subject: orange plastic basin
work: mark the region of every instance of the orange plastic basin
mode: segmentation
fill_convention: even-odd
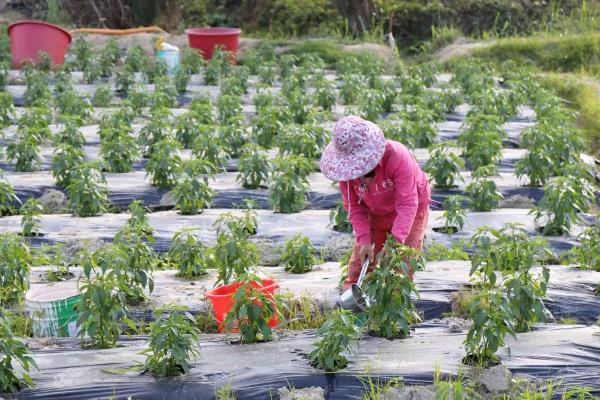
[[[227,315],[231,310],[234,304],[234,296],[239,287],[242,285],[242,282],[235,282],[231,284],[217,287],[209,291],[206,296],[212,303],[216,320],[219,324],[219,332],[223,332],[225,328],[223,323]],[[270,298],[273,298],[275,290],[279,288],[279,284],[275,280],[269,279],[265,279],[261,282],[253,281],[250,284],[261,292],[265,294]],[[278,319],[275,314],[268,322],[269,327],[274,328],[278,323]],[[237,332],[237,330],[232,330],[232,332]]]
[[[72,40],[71,34],[61,27],[51,24],[39,21],[24,20],[13,23],[8,28],[8,33],[10,37],[11,50],[14,68],[20,68],[25,61],[35,61],[39,60],[39,52],[45,52],[50,56],[54,64],[63,64],[64,60],[65,54]]]

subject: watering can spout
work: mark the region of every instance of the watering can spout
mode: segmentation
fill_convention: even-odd
[[[368,297],[361,288],[362,283],[367,271],[369,264],[369,258],[366,258],[362,265],[360,274],[357,283],[353,285],[342,293],[337,301],[337,305],[341,308],[355,312],[366,311],[370,305],[370,301]]]

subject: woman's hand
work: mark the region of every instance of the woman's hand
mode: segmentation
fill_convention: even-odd
[[[374,252],[373,245],[371,244],[365,244],[367,245],[362,245],[359,249],[359,258],[362,264],[364,261],[367,256],[372,262],[374,259]]]

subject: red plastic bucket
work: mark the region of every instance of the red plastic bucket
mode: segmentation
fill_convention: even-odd
[[[8,27],[8,31],[10,38],[12,58],[14,67],[19,68],[25,60],[38,60],[39,52],[46,52],[52,59],[54,64],[63,64],[66,51],[73,38],[70,33],[61,27],[40,21],[33,21],[26,20],[13,23]]]
[[[214,27],[210,28],[192,28],[185,31],[188,36],[189,46],[192,48],[198,49],[206,60],[211,60],[214,50],[217,46],[221,46],[232,54],[232,62],[235,62],[237,55],[239,41],[239,37],[241,33],[241,29],[235,28]]]
[[[225,328],[223,323],[227,315],[233,307],[234,303],[233,297],[238,289],[242,284],[242,282],[236,282],[231,284],[217,287],[209,291],[206,296],[212,303],[216,320],[219,324],[219,332],[223,332]],[[275,291],[279,286],[277,282],[271,279],[265,279],[261,282],[255,281],[251,281],[251,285],[272,299]],[[269,327],[274,328],[278,323],[278,319],[275,314],[268,322]],[[231,330],[235,332],[236,330]]]

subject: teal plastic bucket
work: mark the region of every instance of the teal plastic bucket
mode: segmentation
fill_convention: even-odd
[[[180,62],[180,52],[172,50],[157,50],[156,55],[159,58],[165,61],[168,69],[169,74],[173,74],[179,66]]]
[[[25,308],[32,320],[33,332],[34,337],[74,337],[78,334],[76,325],[78,314],[75,309],[80,300],[80,296],[77,290],[75,282],[58,282],[53,284],[41,285],[28,291],[25,301]]]

